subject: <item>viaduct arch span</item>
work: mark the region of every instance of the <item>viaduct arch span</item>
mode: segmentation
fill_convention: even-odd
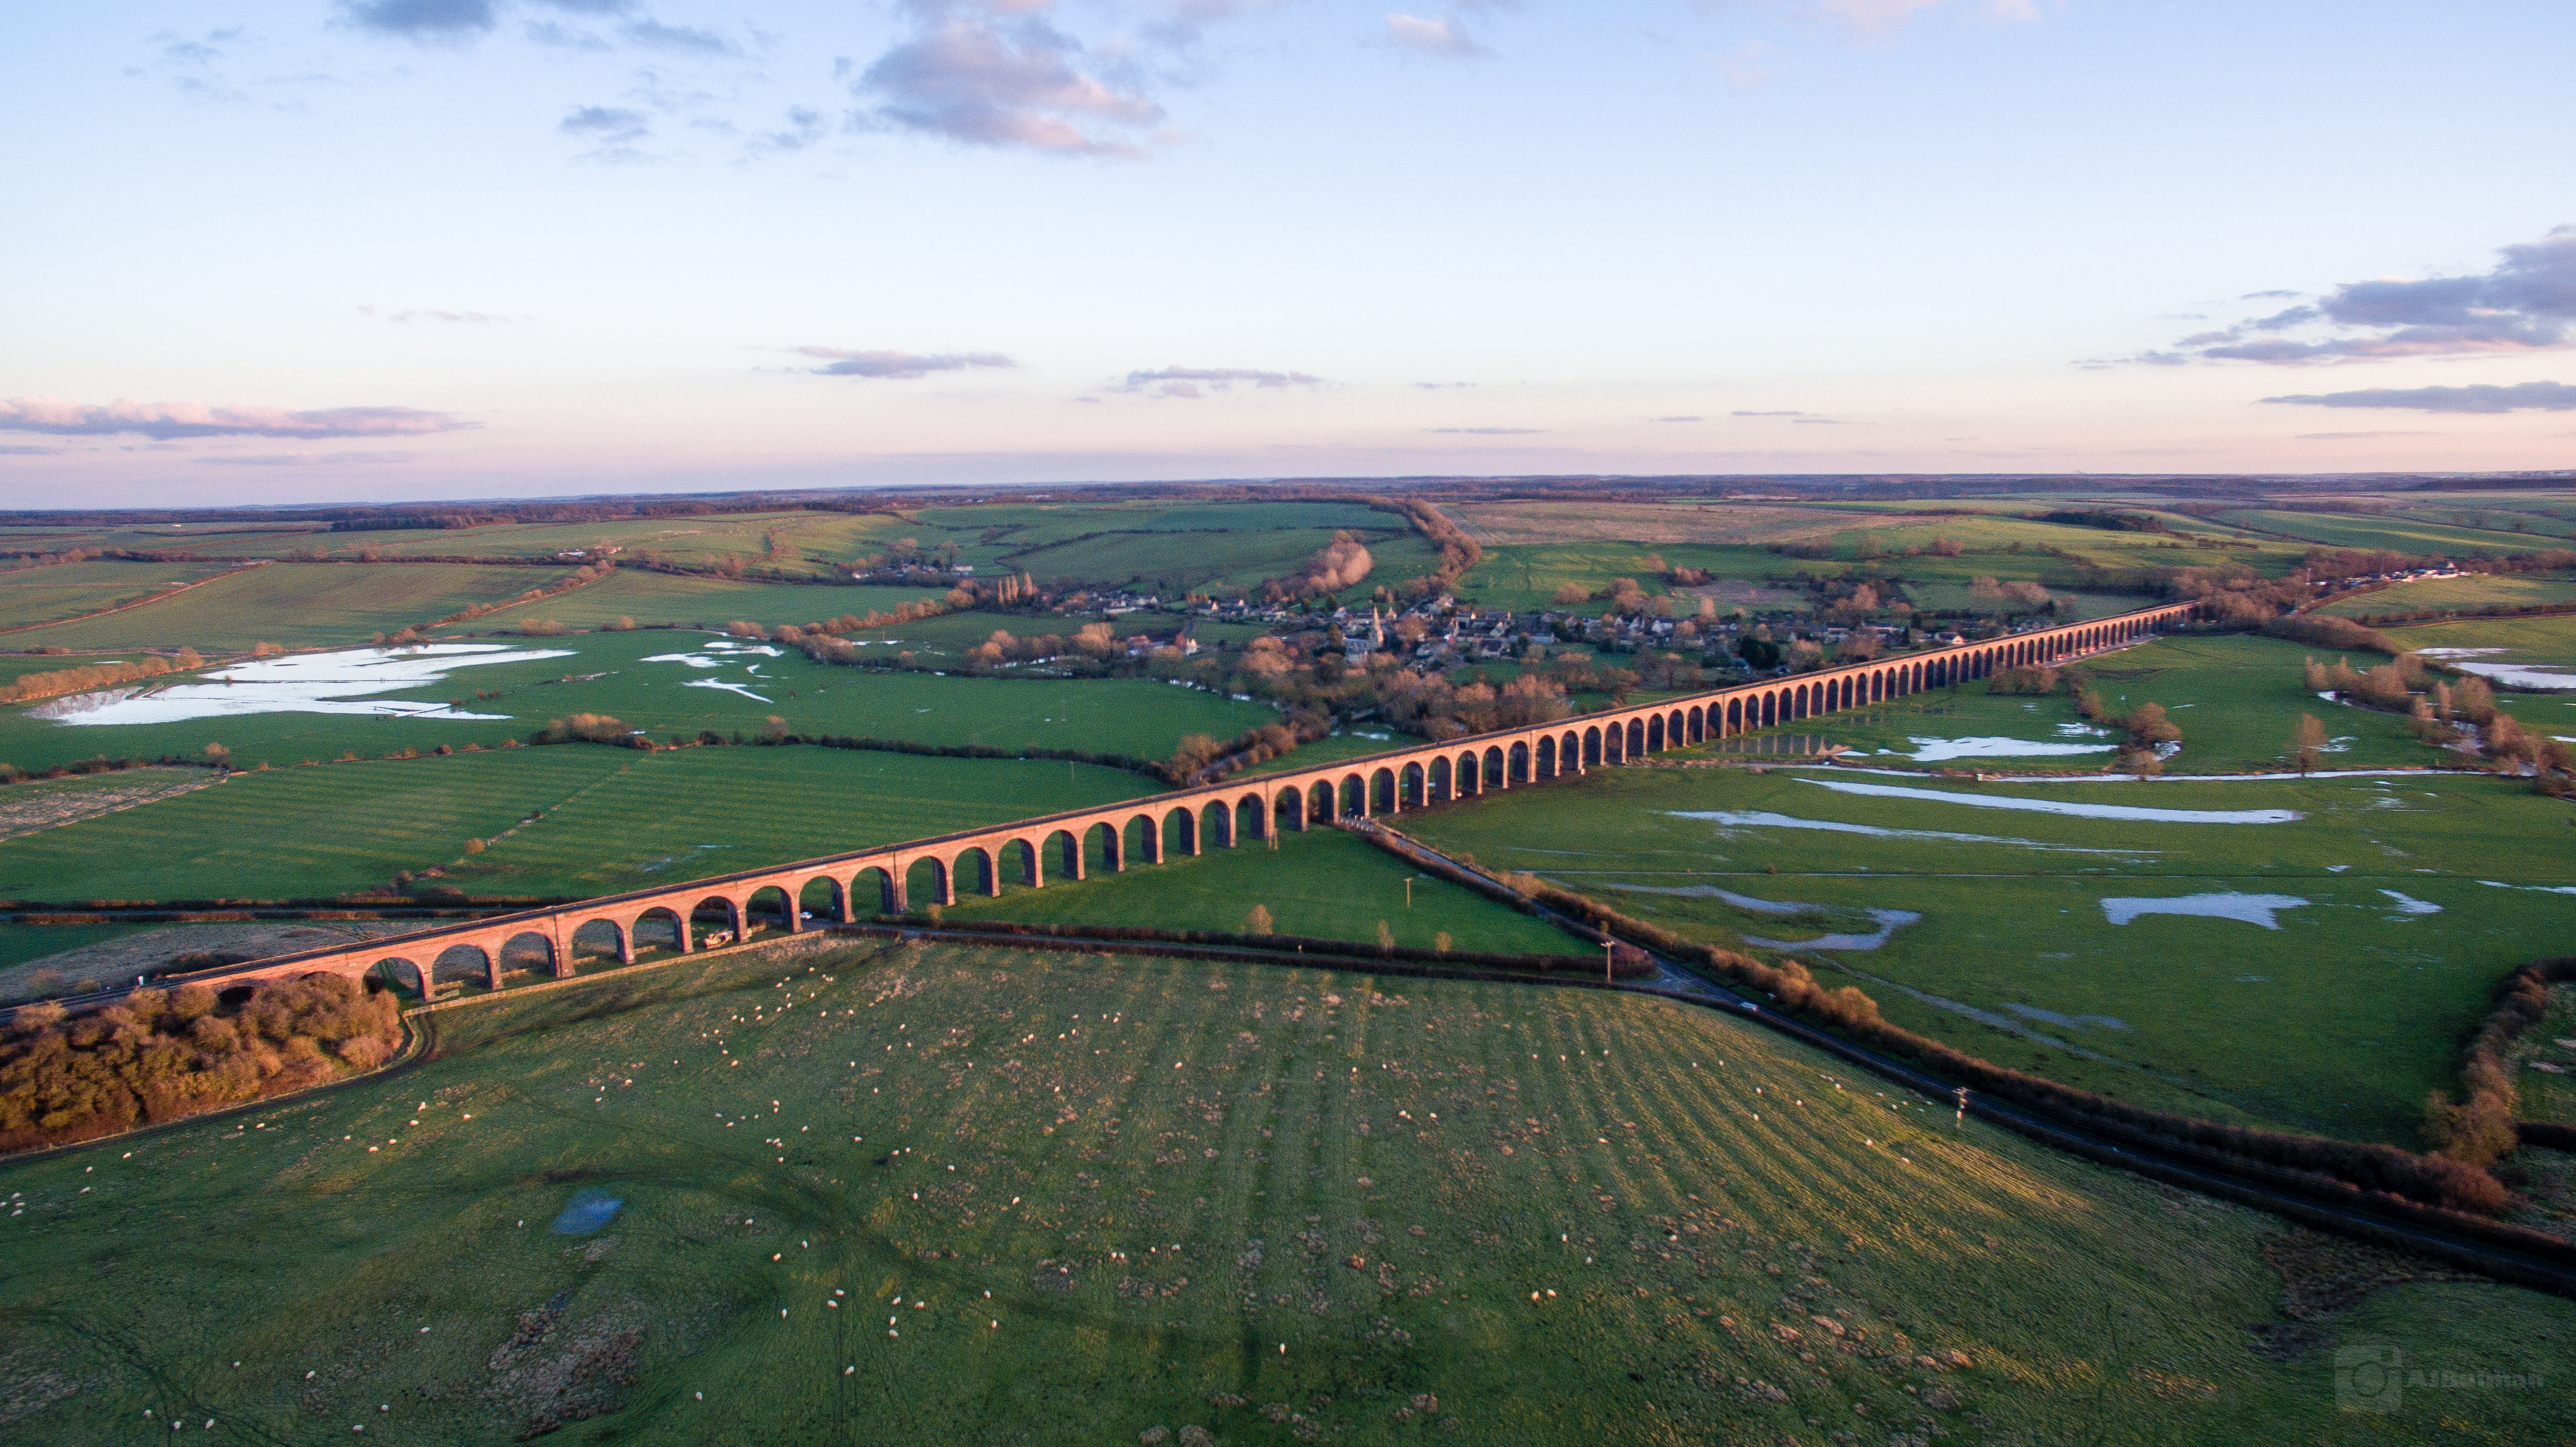
[[[156,984],[202,983],[221,988],[325,974],[361,979],[381,968],[426,997],[461,974],[498,989],[513,968],[571,976],[579,943],[631,964],[643,933],[685,953],[744,938],[756,925],[773,922],[790,934],[810,928],[806,916],[847,924],[865,914],[954,901],[961,892],[999,894],[1005,880],[1040,887],[1050,876],[1084,878],[1087,857],[1114,871],[1349,817],[1375,816],[1558,778],[1650,755],[1983,678],[2010,667],[2059,663],[2132,644],[2190,616],[2187,603],[1815,671],[1273,774],[647,890],[476,920],[366,942],[162,977]]]

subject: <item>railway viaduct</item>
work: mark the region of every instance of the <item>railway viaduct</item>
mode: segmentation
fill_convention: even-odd
[[[2189,617],[2193,604],[2178,604],[1747,684],[1066,813],[376,939],[354,947],[316,950],[163,977],[156,984],[202,983],[221,989],[323,973],[355,978],[381,972],[427,996],[449,979],[478,977],[497,990],[507,970],[573,975],[577,946],[624,963],[635,960],[640,935],[683,953],[744,937],[761,924],[793,932],[870,913],[954,901],[961,890],[998,895],[1006,880],[1036,888],[1054,877],[1080,879],[1088,858],[1113,871],[1343,818],[1373,816],[1582,773],[1649,755],[1983,678],[2015,666],[2054,664],[2125,646]]]

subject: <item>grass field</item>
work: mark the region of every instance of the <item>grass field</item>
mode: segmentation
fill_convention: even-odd
[[[897,738],[937,744],[1064,748],[1162,759],[1193,731],[1227,739],[1278,717],[1268,708],[1144,679],[1068,680],[881,672],[813,663],[798,652],[751,650],[700,632],[643,630],[533,639],[499,637],[482,642],[570,655],[453,668],[442,681],[366,696],[368,701],[454,702],[474,718],[282,711],[133,724],[81,724],[41,715],[37,705],[0,709],[0,758],[28,770],[105,753],[111,757],[196,753],[211,741],[223,742],[241,767],[417,749],[493,747],[576,712],[607,713],[660,738],[709,730],[758,735],[774,715],[795,732]]]
[[[2268,509],[2254,509],[2220,513],[2220,520],[2329,547],[2368,550],[2385,549],[2413,555],[2504,555],[2530,551],[2554,545],[2553,538],[2453,526],[2401,516],[2310,513]]]
[[[2545,574],[2473,574],[2452,578],[2421,579],[2338,599],[2317,607],[2316,612],[2354,618],[2422,610],[2460,611],[2569,603],[2576,603],[2576,577]]]
[[[624,569],[568,594],[499,610],[457,626],[460,631],[485,632],[541,620],[560,622],[573,629],[593,629],[627,616],[640,625],[702,623],[719,630],[733,620],[800,625],[838,617],[890,610],[905,603],[940,600],[946,589],[755,583]]]
[[[223,571],[224,565],[150,563],[98,560],[81,563],[0,570],[0,628],[23,627],[120,606]]]
[[[1871,910],[1909,912],[1875,947],[1808,947],[1878,999],[1889,1018],[1993,1059],[2147,1105],[2412,1144],[2426,1091],[2454,1085],[2460,1039],[2484,1012],[2491,985],[2524,960],[2561,952],[2576,923],[2576,898],[2547,892],[2576,874],[2576,840],[2568,808],[2513,781],[2461,776],[2222,783],[2011,785],[1892,778],[1835,770],[1742,771],[1626,768],[1416,816],[1398,826],[1491,867],[1533,871],[1714,944],[1765,951],[1833,935],[1870,937],[1891,922]],[[2222,811],[2285,810],[2287,823],[2094,819],[1976,805],[1962,799]],[[2275,928],[2237,918],[2152,913],[2118,924],[2107,902],[2222,897],[2276,896]],[[1718,892],[1807,909],[1772,913],[1725,900]]]
[[[1122,873],[1093,873],[1082,881],[1053,880],[1037,891],[1010,885],[999,898],[964,896],[946,914],[952,918],[1238,932],[1256,903],[1272,911],[1275,933],[1373,942],[1377,923],[1386,922],[1398,945],[1432,948],[1444,932],[1459,950],[1568,955],[1599,954],[1591,943],[1455,885],[1427,876],[1416,876],[1408,898],[1405,880],[1413,872],[1392,856],[1343,831],[1319,827],[1304,832],[1282,831],[1276,850],[1257,840],[1191,857],[1174,854],[1164,865],[1137,865]]]
[[[2529,618],[2479,619],[2416,625],[2389,630],[2403,645],[2412,648],[2474,648],[2499,650],[2480,661],[2576,666],[2576,615]]]
[[[2285,768],[2297,718],[2313,713],[2327,726],[2330,742],[2322,767],[2433,766],[2462,760],[2416,741],[2404,716],[2330,703],[2305,690],[2302,660],[2343,656],[2278,640],[2246,635],[2167,636],[2081,663],[2110,712],[2122,715],[2149,701],[2163,705],[2183,734],[2181,753],[2167,762],[2176,773],[2267,771]],[[2117,742],[2117,732],[2085,726],[2067,686],[2039,698],[1993,694],[1980,681],[1783,726],[1773,733],[1815,735],[1847,745],[1885,767],[1911,767],[1932,740],[1997,740],[1995,753],[1922,761],[1932,768],[2098,770],[2111,762],[2112,752],[2057,755],[2003,752],[2004,741],[2100,746]],[[2507,700],[2529,723],[2550,721],[2531,707]],[[2357,669],[2381,662],[2378,654],[2352,656]]]
[[[651,552],[675,563],[703,566],[731,557],[762,566],[812,572],[829,571],[879,547],[873,540],[881,533],[890,538],[898,520],[883,516],[814,512],[762,512],[585,523],[506,525],[479,528],[357,532],[327,535],[312,541],[347,556],[372,547],[387,556],[548,557],[562,551],[614,547],[631,552]]]
[[[98,1442],[182,1420],[259,1441],[493,1442],[559,1425],[574,1442],[1105,1442],[1198,1426],[1222,1442],[1818,1443],[1928,1434],[2018,1442],[2528,1442],[2554,1430],[2554,1393],[2441,1388],[2439,1372],[2565,1376],[2576,1306],[2466,1281],[2404,1284],[2316,1320],[2285,1362],[2248,1351],[2248,1323],[2281,1324],[2282,1281],[2263,1253],[2301,1243],[2265,1217],[2069,1162],[1826,1071],[1821,1060],[1700,1010],[1630,997],[1160,961],[900,950],[769,963],[714,960],[440,1016],[440,1053],[405,1074],[223,1120],[1,1167],[0,1335],[17,1440]],[[2436,1377],[2389,1416],[2335,1411],[2334,1347],[2388,1342]],[[620,1203],[587,1235],[550,1230],[576,1198]]]
[[[364,643],[371,634],[429,622],[477,603],[496,603],[563,579],[566,569],[514,566],[273,563],[223,577],[159,602],[105,616],[10,634],[12,647],[59,645],[87,651],[187,645],[210,651],[239,651],[263,641],[295,648]]]
[[[822,749],[714,748],[647,754],[590,745],[240,773],[215,788],[0,843],[0,899],[310,898],[387,885],[395,871],[454,865],[447,881],[476,894],[595,895],[924,836],[1148,793],[1152,782],[1122,771],[1061,763],[961,760]],[[467,839],[490,840],[490,849],[467,860]]]

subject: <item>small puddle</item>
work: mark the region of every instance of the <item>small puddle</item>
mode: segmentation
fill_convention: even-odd
[[[623,1199],[596,1187],[585,1187],[575,1193],[549,1228],[554,1234],[587,1235],[607,1226],[622,1208]]]
[[[2397,910],[2401,915],[2414,916],[2443,913],[2442,906],[2410,897],[2398,891],[2383,888],[2379,892],[2393,900]]]
[[[1799,941],[1784,941],[1744,936],[1745,943],[1762,948],[1785,950],[1821,950],[1850,951],[1873,950],[1885,944],[1899,928],[1919,921],[1923,917],[1914,911],[1868,908],[1864,910],[1880,928],[1868,934],[1834,933]],[[1792,915],[1833,910],[1835,906],[1797,902],[1772,901],[1738,894],[1712,885],[1666,886],[1613,883],[1605,887],[1636,893],[1715,898],[1752,913],[1774,915]]]
[[[2308,906],[2311,902],[2297,896],[2219,892],[2166,898],[2104,898],[2100,902],[2111,925],[2125,925],[2145,915],[2173,915],[2220,918],[2256,924],[2267,929],[2279,929],[2276,912]]]

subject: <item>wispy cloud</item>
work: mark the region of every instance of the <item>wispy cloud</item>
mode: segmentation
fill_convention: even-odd
[[[1495,53],[1476,42],[1455,17],[1432,19],[1391,12],[1385,18],[1386,38],[1400,48],[1420,54],[1452,59],[1476,59],[1490,57]]]
[[[2296,440],[2366,440],[2447,435],[2436,431],[2346,431],[2296,434]]]
[[[1702,415],[1670,415],[1658,417],[1651,420],[1660,423],[1697,423],[1706,420]]]
[[[1940,9],[1972,9],[1985,19],[2012,22],[2034,22],[2041,19],[2037,0],[1932,0],[1805,0],[1797,7],[1812,14],[1842,24],[1866,36],[1880,36],[1903,26],[1922,13]]]
[[[362,314],[396,324],[410,324],[416,322],[432,322],[480,325],[504,325],[524,319],[476,311],[429,308],[385,312],[370,304],[360,306],[357,310]]]
[[[2130,364],[2179,365],[2195,360],[2290,365],[2555,350],[2576,342],[2576,226],[2561,226],[2536,241],[2500,247],[2498,265],[2476,275],[2378,279],[2340,284],[2318,297],[2234,325],[2184,336],[2171,347],[2120,360]],[[2300,293],[2267,291],[2248,294],[2245,300],[2299,299]]]
[[[1445,427],[1424,429],[1428,432],[1439,434],[1481,435],[1531,435],[1543,433],[1547,429],[1483,426],[1479,427]]]
[[[2522,410],[2545,411],[2576,411],[2576,386],[2543,380],[2512,385],[2478,385],[2364,389],[2321,394],[2285,395],[2260,399],[2266,403],[2333,407],[2401,409],[2454,414],[2496,414]]]
[[[826,365],[808,369],[813,375],[889,379],[917,379],[935,372],[982,368],[1011,368],[1017,365],[1010,357],[993,353],[941,354],[915,354],[893,350],[847,350],[815,346],[795,347],[797,355],[826,360]]]
[[[919,132],[971,145],[1027,149],[1050,154],[1131,157],[1144,154],[1143,138],[1164,120],[1164,110],[1135,85],[1106,82],[1080,42],[1036,14],[1048,0],[912,0],[917,32],[870,63],[853,88],[875,104],[850,116],[854,129]]]
[[[639,47],[678,55],[711,58],[739,54],[733,42],[710,30],[691,27],[667,25],[648,17],[621,25],[619,33],[628,42]]]
[[[58,455],[64,451],[62,448],[28,444],[0,444],[0,456],[41,456]]]
[[[408,452],[341,451],[316,453],[226,454],[201,456],[193,459],[196,463],[210,465],[269,467],[287,467],[329,465],[387,465],[410,461],[416,455]]]
[[[1473,388],[1480,384],[1473,382],[1457,381],[1455,382],[1417,382],[1410,384],[1416,389],[1437,391],[1442,390]]]
[[[360,29],[418,40],[464,40],[489,32],[498,21],[493,0],[341,0],[339,8],[346,22]]]
[[[1731,416],[1742,418],[1772,418],[1776,417],[1795,418],[1807,417],[1814,414],[1792,409],[1772,410],[1739,410],[1731,412]]]
[[[195,402],[146,403],[124,398],[105,405],[81,404],[45,397],[21,397],[0,402],[0,430],[71,436],[139,435],[160,440],[229,436],[323,438],[422,435],[475,427],[452,414],[401,407],[358,407],[298,411],[269,407],[224,407]]]
[[[1247,384],[1258,389],[1282,389],[1294,386],[1315,387],[1326,385],[1324,379],[1303,373],[1240,368],[1168,367],[1149,371],[1132,371],[1112,390],[1170,398],[1196,399],[1211,391],[1227,391],[1237,384]]]

